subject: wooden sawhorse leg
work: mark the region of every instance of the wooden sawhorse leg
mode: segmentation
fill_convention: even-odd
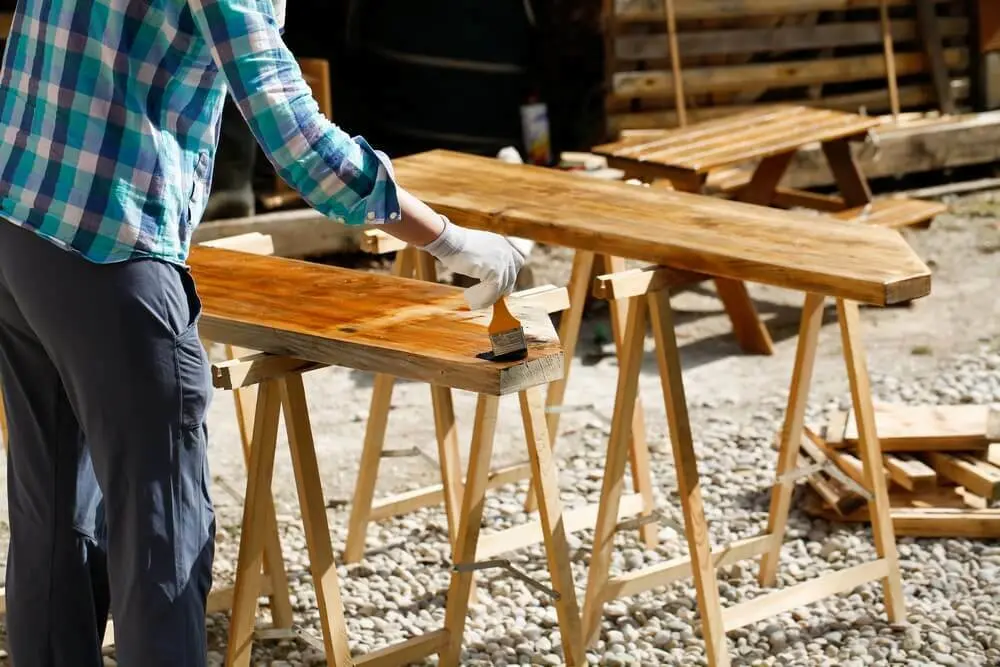
[[[269,492],[261,513],[260,519],[263,525],[263,567],[264,575],[269,581],[269,601],[273,624],[277,628],[291,628],[293,624],[293,611],[290,599],[289,585],[278,528],[273,497]],[[251,386],[234,390],[234,400],[245,465],[249,468],[253,442],[253,431],[257,406],[258,386]],[[253,352],[225,345],[226,358],[230,360]]]
[[[361,466],[352,502],[344,558],[346,563],[356,563],[363,557],[368,524],[373,520],[373,507],[378,470],[382,457],[395,377],[376,373],[361,460]],[[447,387],[431,386],[431,395],[442,480],[441,486],[451,540],[453,545],[458,533],[456,517],[462,492],[461,463],[451,390]],[[410,247],[398,251],[393,270],[394,275],[436,281],[436,272],[433,257]]]
[[[624,270],[626,261],[622,258],[596,254],[586,251],[579,251],[575,254],[569,286],[570,306],[560,321],[559,336],[564,354],[564,372],[562,378],[549,384],[546,398],[547,426],[551,445],[554,450],[559,426],[560,412],[557,408],[562,406],[569,375],[578,342],[586,300],[592,284],[592,275],[596,262],[599,272],[612,273]],[[637,398],[630,422],[629,445],[633,490],[641,496],[643,501],[641,516],[650,516],[654,509],[653,487],[644,417],[641,401]],[[626,303],[611,301],[610,318],[618,356],[622,358],[625,335]],[[641,537],[648,547],[653,548],[658,544],[657,527],[651,523],[645,523],[640,528]],[[534,489],[530,488],[525,506],[527,512],[533,512],[536,508]]]
[[[548,437],[541,389],[535,387],[519,394],[520,404],[531,468],[531,478],[539,499],[541,527],[553,589],[558,597],[555,604],[563,642],[565,664],[576,667],[586,664],[580,639],[580,616],[572,574],[566,528],[563,520],[557,472]],[[495,426],[498,398],[481,395],[477,406],[472,455],[470,461],[461,517],[460,531],[453,558],[455,565],[465,565],[475,562],[479,556],[477,546],[485,501]],[[456,566],[449,589],[446,622],[451,638],[448,648],[441,656],[441,667],[454,667],[460,664],[462,637],[474,572]]]
[[[247,667],[251,656],[265,528],[260,518],[270,493],[279,417],[283,410],[289,441],[328,661],[336,667],[359,665],[405,665],[439,652],[443,664],[459,664],[473,571],[455,566],[449,591],[445,627],[356,659],[351,657],[317,461],[301,374],[317,365],[276,356],[261,360],[266,367],[256,372],[259,387],[243,519],[226,667]],[[533,476],[539,492],[544,539],[560,625],[566,645],[567,665],[583,665],[583,660],[575,652],[579,646],[579,617],[557,483],[557,474],[548,441],[541,391],[537,386],[519,394]],[[452,555],[454,564],[475,563],[486,488],[489,476],[499,397],[479,396],[468,471],[463,498],[459,537]]]
[[[610,439],[584,609],[583,625],[585,647],[598,637],[604,602],[661,586],[693,575],[709,665],[729,665],[724,633],[878,579],[883,580],[889,621],[903,620],[904,604],[884,478],[881,474],[881,453],[876,434],[866,368],[859,338],[857,304],[838,301],[845,352],[864,451],[865,476],[873,492],[870,507],[879,559],[844,569],[725,609],[721,607],[715,568],[764,554],[762,574],[775,569],[789,508],[796,453],[801,439],[805,404],[822,314],[822,297],[807,297],[778,470],[779,482],[774,487],[768,532],[712,551],[706,524],[668,292],[663,286],[671,284],[669,269],[651,268],[647,277],[662,274],[645,282],[660,286],[656,291],[648,292],[632,278],[630,298],[626,350],[620,366],[615,412]],[[624,416],[628,414],[636,396],[647,308],[652,321],[678,479],[678,487],[690,556],[611,578],[609,574],[612,543],[627,454]]]
[[[902,622],[905,618],[905,606],[887,488],[884,475],[882,453],[878,438],[865,356],[860,336],[860,317],[857,303],[838,298],[837,309],[843,349],[859,436],[859,445],[864,471],[865,487],[870,490],[869,513],[879,562],[884,564],[882,580],[888,618],[892,622]],[[806,299],[785,423],[782,431],[777,474],[781,478],[795,471],[797,455],[803,435],[804,419],[822,316],[824,297],[810,293]],[[761,559],[760,584],[769,586],[775,583],[780,551],[790,509],[793,482],[785,480],[773,487],[769,519],[768,532],[772,539],[770,547]]]

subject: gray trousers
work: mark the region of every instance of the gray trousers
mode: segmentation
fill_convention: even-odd
[[[101,667],[100,648],[109,609],[113,617],[117,660],[122,667],[203,667],[207,661],[205,610],[214,552],[215,519],[208,489],[206,413],[211,396],[209,365],[195,326],[201,309],[191,276],[182,268],[151,259],[108,265],[96,265],[0,218],[0,373],[10,432],[8,467],[10,542],[6,576],[8,651],[15,667]]]

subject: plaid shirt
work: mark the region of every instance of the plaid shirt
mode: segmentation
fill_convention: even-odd
[[[22,0],[15,15],[0,74],[0,215],[100,264],[147,256],[185,264],[193,230],[202,217],[210,187],[222,108],[228,90],[278,174],[323,214],[343,224],[375,224],[398,219],[400,214],[390,160],[360,137],[351,137],[323,117],[294,59],[281,39],[281,20],[269,0]]]

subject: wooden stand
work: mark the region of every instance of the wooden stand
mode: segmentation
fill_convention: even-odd
[[[669,287],[685,282],[687,276],[662,267],[618,276],[600,276],[597,281],[597,291],[627,298],[628,318],[613,419],[583,616],[583,635],[586,646],[597,637],[604,604],[610,600],[648,590],[693,575],[709,665],[730,665],[724,633],[877,579],[883,583],[889,621],[904,621],[904,600],[884,478],[873,471],[881,471],[881,453],[876,435],[866,363],[861,347],[857,303],[838,299],[837,304],[847,369],[861,438],[859,444],[865,478],[873,494],[869,506],[879,559],[722,609],[714,568],[761,555],[760,583],[773,586],[789,511],[808,393],[822,318],[823,297],[811,293],[806,297],[785,423],[782,433],[777,474],[779,481],[773,488],[768,528],[766,533],[712,550],[706,523],[669,299]],[[652,324],[678,480],[678,492],[684,516],[686,538],[691,556],[612,578],[609,573],[613,538],[627,454],[628,417],[636,400],[647,317]]]
[[[266,521],[280,412],[284,413],[326,650],[331,665],[404,665],[437,653],[443,665],[458,665],[473,573],[470,569],[455,570],[449,590],[445,624],[442,629],[360,658],[351,658],[318,467],[301,376],[302,372],[318,365],[289,358],[259,355],[214,365],[213,374],[216,387],[235,390],[259,384],[230,633],[226,664],[232,667],[249,665],[262,559],[271,530]],[[571,653],[579,643],[579,619],[566,542],[566,527],[561,514],[555,467],[548,444],[540,388],[536,387],[520,392],[520,404],[528,446],[531,471],[541,501],[540,532],[545,543],[569,665],[585,664],[581,655]],[[457,513],[458,537],[453,543],[453,563],[470,564],[483,558],[477,547],[488,481],[499,397],[481,394],[478,398],[468,470]]]
[[[375,380],[359,475],[355,490],[344,557],[347,563],[358,562],[363,556],[368,523],[445,502],[452,542],[458,535],[452,512],[462,492],[457,445],[444,440],[454,438],[454,416],[450,391],[431,388],[438,435],[441,484],[393,495],[376,501],[374,497],[379,463],[383,453],[394,378],[379,374]],[[516,300],[535,303],[550,313],[565,311],[560,321],[559,336],[565,359],[562,379],[549,384],[545,404],[545,416],[550,446],[555,446],[566,384],[579,336],[584,307],[595,261],[607,271],[621,270],[625,266],[622,259],[581,251],[576,254],[568,295],[566,289],[541,286],[513,295]],[[625,499],[621,516],[650,515],[654,508],[652,479],[641,404],[637,403],[633,418],[633,436],[630,441],[634,495]],[[405,277],[412,275],[423,280],[436,280],[433,258],[374,229],[366,233],[363,248],[375,254],[397,252],[392,273]],[[537,543],[541,536],[537,521],[501,533],[485,536],[478,553],[478,559]],[[493,488],[529,478],[531,469],[527,462],[490,471],[486,487]],[[573,532],[594,527],[597,506],[583,506],[566,512],[566,530]],[[624,303],[610,309],[615,341],[620,345],[623,337]],[[656,527],[645,522],[639,529],[644,543],[653,548],[657,543]],[[529,486],[526,510],[531,513],[538,509],[534,487]]]

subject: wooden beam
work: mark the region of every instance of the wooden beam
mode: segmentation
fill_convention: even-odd
[[[215,363],[211,367],[213,386],[220,389],[230,390],[253,386],[270,379],[276,379],[291,373],[304,372],[325,366],[326,365],[291,357],[261,353]]]
[[[718,55],[737,55],[768,51],[781,51],[874,45],[881,44],[882,34],[879,21],[864,22],[848,22],[762,28],[744,28],[725,30],[701,30],[682,33],[677,36],[679,49],[684,57],[698,57]],[[622,35],[615,39],[615,57],[620,61],[635,61],[666,60],[670,57],[667,33]],[[940,37],[959,37],[969,34],[969,21],[963,17],[941,17],[937,28]],[[891,34],[895,42],[915,41],[920,37],[914,20],[900,20],[891,23]]]
[[[598,275],[595,279],[592,293],[595,298],[606,300],[615,300],[654,293],[658,291],[689,284],[707,279],[705,275],[692,272],[677,270],[656,265],[609,274]]]
[[[724,19],[740,19],[750,16],[801,14],[862,8],[877,8],[880,0],[676,0],[676,12],[678,21]],[[615,15],[617,23],[640,22],[662,22],[664,18],[663,9],[654,3],[649,3],[642,0],[625,0],[615,3],[616,10]],[[888,0],[889,6],[905,6],[910,4],[910,0]]]
[[[973,493],[989,500],[1000,500],[1000,469],[987,462],[966,454],[947,454],[939,452],[927,452],[929,464],[942,476],[964,487]]]
[[[1000,414],[996,409],[985,405],[936,406],[932,405],[913,406],[894,404],[879,404],[875,410],[878,434],[883,450],[887,452],[955,451],[983,450],[994,440],[990,425],[993,415]],[[858,436],[852,413],[837,412],[832,416],[825,432],[826,443],[834,447],[856,446]]]
[[[922,44],[930,66],[930,73],[941,111],[947,114],[955,114],[957,110],[953,95],[949,83],[949,78],[944,55],[942,19],[937,16],[934,0],[916,0],[917,16]]]
[[[797,100],[797,104],[857,112],[863,109],[868,113],[881,112],[889,109],[888,99],[883,89],[813,99]],[[618,113],[610,111],[608,117],[608,135],[616,137],[625,130],[658,129],[677,127],[676,111],[671,110]],[[902,108],[919,107],[931,103],[937,98],[931,85],[904,85],[899,89]],[[688,109],[689,119],[696,121],[702,121],[729,116],[751,109],[756,105],[717,105],[708,107]],[[966,100],[969,94],[969,78],[955,78],[950,82],[957,101]]]
[[[886,62],[883,55],[864,55],[818,60],[809,60],[717,67],[695,67],[686,69],[683,78],[684,89],[690,94],[737,91],[753,85],[768,88],[790,88],[814,84],[856,81],[881,78],[887,75]],[[615,73],[613,77],[613,95],[627,99],[672,98],[676,92],[671,73],[660,70]],[[919,74],[928,69],[927,57],[920,53],[901,53],[895,58],[896,74],[900,76]],[[945,61],[950,69],[961,70],[968,66],[969,59],[968,50],[964,48],[953,48],[945,50]]]
[[[934,490],[938,483],[938,478],[935,470],[920,460],[904,454],[889,455],[882,457],[893,481],[910,491],[918,492]]]
[[[917,126],[883,127],[874,130],[878,143],[878,150],[860,146],[853,147],[863,172],[869,180],[906,174],[1000,161],[1000,110],[945,118]],[[803,188],[833,185],[834,181],[818,147],[807,147],[796,154],[783,183],[786,187]]]
[[[274,244],[274,254],[285,257],[305,257],[331,253],[358,251],[361,247],[364,231],[369,228],[362,226],[348,226],[322,216],[309,206],[301,209],[262,214],[241,218],[222,219],[204,222],[195,228],[192,241],[196,244],[217,239],[255,232],[271,236]]]

